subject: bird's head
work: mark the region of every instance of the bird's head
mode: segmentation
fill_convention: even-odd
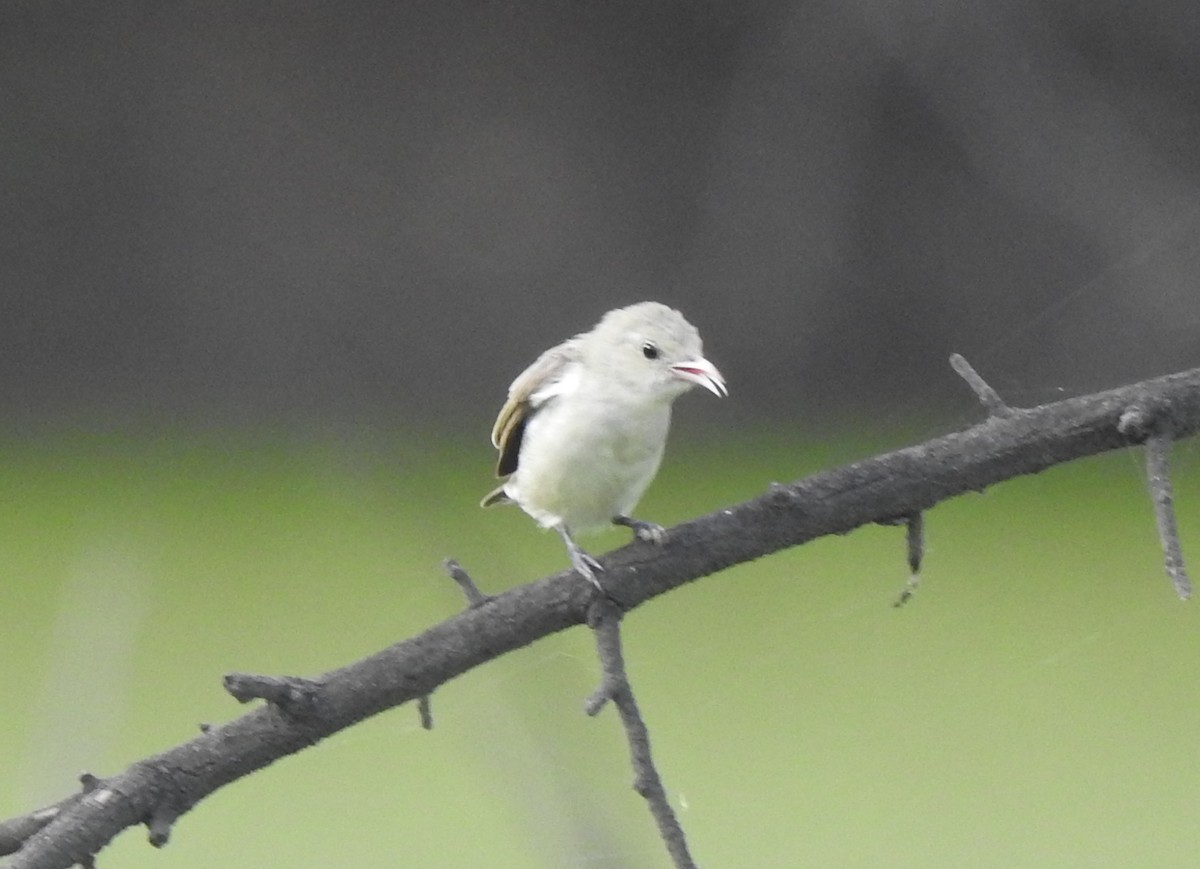
[[[586,335],[585,354],[589,365],[623,389],[649,392],[650,396],[669,401],[698,384],[718,396],[728,395],[724,379],[715,366],[705,358],[699,333],[678,311],[657,302],[645,302],[608,312],[591,332]]]

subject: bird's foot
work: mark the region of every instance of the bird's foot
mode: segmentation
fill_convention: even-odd
[[[605,569],[595,558],[579,547],[564,526],[556,526],[567,548],[574,569],[598,589],[604,591],[596,575]]]
[[[602,591],[603,589],[596,575],[598,573],[603,572],[603,566],[593,557],[577,547],[571,554],[572,564],[576,571],[598,589]]]
[[[612,520],[614,524],[630,528],[637,539],[657,545],[663,544],[667,538],[667,532],[661,525],[636,519],[626,516],[617,516]]]

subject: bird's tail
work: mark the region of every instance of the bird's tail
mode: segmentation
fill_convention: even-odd
[[[503,485],[491,492],[481,500],[480,506],[484,508],[502,504],[511,503],[512,499],[506,493]]]

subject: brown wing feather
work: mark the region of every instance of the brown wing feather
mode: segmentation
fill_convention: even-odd
[[[545,352],[514,380],[508,391],[508,398],[499,413],[492,430],[492,443],[500,452],[496,472],[497,476],[505,476],[517,470],[521,444],[527,421],[537,408],[533,402],[534,395],[559,378],[567,364],[579,358],[576,340],[572,339]]]

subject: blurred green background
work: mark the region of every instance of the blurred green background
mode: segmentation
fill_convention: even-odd
[[[1192,815],[1199,768],[1200,699],[1193,674],[1200,647],[1196,605],[1179,603],[1163,574],[1137,450],[1080,462],[946,503],[927,516],[929,551],[923,585],[910,606],[890,607],[905,580],[902,531],[874,526],[730,570],[648,604],[627,617],[625,632],[629,665],[662,774],[700,862],[708,866],[1189,865],[1200,845]],[[0,447],[0,560],[9,626],[0,640],[6,723],[0,730],[0,813],[11,815],[66,794],[84,769],[103,776],[242,711],[220,688],[226,671],[314,674],[374,651],[458,610],[460,598],[438,561],[453,554],[492,592],[563,567],[561,546],[515,510],[477,510],[490,459],[476,437],[373,440],[259,432],[7,439]],[[577,628],[458,678],[433,695],[434,731],[424,733],[411,706],[390,712],[219,792],[181,820],[165,852],[151,850],[141,829],[124,834],[101,860],[130,869],[224,865],[358,866],[657,867],[667,863],[641,799],[633,793],[623,735],[611,709],[590,720],[581,709],[598,676],[589,634]],[[641,513],[669,523],[760,493],[770,480],[790,479],[914,439],[913,431],[824,438],[707,438],[693,429],[678,436]],[[1194,446],[1184,443],[1175,454],[1185,552],[1200,552],[1200,483]],[[593,542],[597,551],[624,541],[615,533]]]

